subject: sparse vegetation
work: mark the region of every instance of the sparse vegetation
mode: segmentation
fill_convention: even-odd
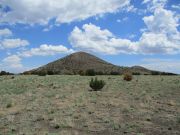
[[[102,80],[98,80],[97,78],[93,79],[93,77],[89,83],[89,86],[95,91],[101,90],[104,86],[105,84],[106,83]]]
[[[142,75],[132,77],[135,79],[129,83],[123,82],[123,76],[107,76],[103,75],[97,76],[98,80],[103,80],[106,82],[106,86],[103,92],[89,92],[89,82],[92,77],[75,75],[71,76],[67,75],[58,75],[39,77],[36,75],[14,75],[15,79],[11,79],[12,76],[0,76],[0,134],[8,135],[9,134],[58,134],[78,134],[89,135],[94,134],[105,135],[113,134],[111,135],[127,134],[129,135],[138,133],[145,134],[171,135],[180,134],[180,130],[179,125],[180,121],[179,117],[180,111],[179,109],[180,105],[179,91],[180,85],[180,76],[154,76],[150,75],[146,76]]]

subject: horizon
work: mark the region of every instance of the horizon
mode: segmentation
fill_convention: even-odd
[[[26,1],[22,0],[18,0],[19,4],[12,0],[1,0],[0,5],[0,71],[5,71],[15,73],[21,73],[45,65],[50,62],[57,60],[75,52],[83,51],[94,55],[108,62],[118,66],[126,66],[130,67],[135,66],[141,66],[151,70],[175,73],[180,74],[180,1],[176,0],[144,0],[140,1],[130,0],[111,0],[107,1],[101,0],[97,1],[93,0],[89,0],[82,2],[67,0],[55,0],[51,1],[45,0],[39,0],[35,1],[31,0]]]

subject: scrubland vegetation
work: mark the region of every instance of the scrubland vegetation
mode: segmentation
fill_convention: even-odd
[[[131,135],[176,135],[180,134],[180,76],[142,76],[144,75],[133,76],[133,80],[129,81],[124,80],[124,76],[97,76],[98,80],[102,80],[107,84],[99,91],[92,91],[89,85],[92,76],[78,76],[80,75],[68,76],[64,75],[42,76],[30,75],[26,76],[22,75],[16,75],[12,76],[0,76],[0,135],[36,135],[34,134],[43,135],[89,135],[120,135],[124,134]]]

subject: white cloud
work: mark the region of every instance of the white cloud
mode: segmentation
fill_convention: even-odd
[[[109,31],[107,30],[101,30],[101,28],[96,26],[92,24],[85,24],[82,29],[80,29],[77,27],[75,27],[71,34],[69,38],[69,40],[73,46],[74,47],[78,49],[89,50],[87,51],[98,52],[108,54],[117,54],[121,52],[122,53],[133,52],[133,50],[136,50],[136,47],[130,40],[117,38]]]
[[[143,0],[143,2],[142,3],[147,5],[147,10],[150,11],[154,11],[156,9],[160,8],[164,8],[164,7],[167,3],[168,0]]]
[[[71,53],[74,51],[71,49],[69,49],[64,46],[60,45],[51,45],[43,44],[42,46],[41,44],[39,48],[33,48],[29,50],[19,53],[19,56],[24,57],[40,56],[47,56],[59,54],[66,53]]]
[[[180,4],[176,5],[172,5],[171,7],[175,9],[180,10]]]
[[[0,42],[0,46],[3,48],[10,49],[14,48],[23,47],[29,45],[29,42],[27,40],[23,40],[18,38],[19,39],[5,39],[1,41]]]
[[[134,9],[130,4],[130,0],[86,0],[82,1],[78,0],[18,0],[18,2],[13,0],[2,0],[1,3],[3,6],[7,6],[11,8],[11,12],[1,12],[1,18],[0,22],[3,23],[3,22],[12,24],[15,23],[32,24],[36,23],[44,25],[44,24],[48,24],[50,20],[55,18],[56,23],[69,23],[73,21],[85,20],[86,19],[90,17],[101,15],[107,13],[115,13],[122,9],[123,9],[128,6],[128,10],[134,10]]]
[[[20,57],[16,55],[11,55],[7,57],[2,60],[0,66],[0,70],[4,70],[9,72],[18,73],[22,72],[23,71],[27,70],[28,69],[24,67],[21,62],[22,59]]]
[[[172,59],[144,59],[140,65],[149,69],[163,71],[170,72],[179,73],[180,75],[180,60]]]
[[[47,32],[51,30],[53,27],[53,25],[49,25],[49,26],[43,29],[43,32]]]
[[[157,34],[150,32],[148,33],[143,33],[138,43],[139,49],[139,53],[144,54],[171,54],[180,53],[180,45],[175,42],[172,41],[168,39],[168,37],[164,34]]]
[[[135,53],[136,54],[175,54],[180,53],[180,33],[177,28],[178,28],[179,24],[179,19],[174,12],[171,11],[163,8],[163,6],[159,6],[158,8],[155,8],[152,15],[143,17],[143,20],[146,26],[142,32],[142,34],[140,38],[135,42],[128,39],[124,39],[115,37],[115,35],[108,30],[103,30],[99,27],[92,24],[85,24],[81,29],[77,27],[75,27],[71,34],[69,39],[72,45],[77,48],[80,49],[109,54],[127,53],[131,54]],[[159,3],[158,4],[162,5],[166,3],[166,0],[153,0],[152,3],[155,4]],[[143,3],[150,2],[150,0],[147,0]]]
[[[12,33],[9,29],[5,28],[6,29],[0,29],[0,38],[3,37],[11,36],[12,34]]]
[[[12,56],[9,56],[2,60],[2,62],[3,62],[7,65],[13,68],[22,68],[23,67],[21,63],[21,58],[19,56],[15,55],[10,55]]]
[[[75,52],[71,49],[68,49],[65,47],[61,45],[56,45],[58,46],[53,45],[49,45],[43,44],[45,45],[42,45],[38,48],[33,48],[29,50],[22,50],[22,51],[17,53],[13,55],[10,54],[10,55],[5,58],[1,61],[0,62],[0,71],[3,70],[10,72],[17,73],[21,73],[28,70],[32,69],[33,68],[25,67],[22,63],[22,59],[29,57],[38,56],[47,56],[60,54],[65,53],[70,53]]]
[[[116,36],[108,30],[103,30],[99,27],[96,26],[92,24],[87,24],[83,25],[82,29],[75,27],[71,34],[69,38],[70,43],[76,48],[81,50],[85,50],[93,52],[98,52],[108,54],[128,53],[129,54],[170,54],[179,53],[180,51],[180,37],[177,37],[175,35],[171,35],[172,38],[173,36],[177,38],[177,39],[174,38],[170,39],[166,34],[159,32],[161,33],[156,33],[152,31],[146,32],[144,32],[139,40],[135,42],[132,42],[131,40],[114,37]]]
[[[137,36],[135,34],[131,34],[128,36],[130,39],[133,39]]]
[[[177,26],[179,25],[178,23],[178,19],[174,14],[172,11],[161,8],[157,8],[156,10],[155,8],[154,14],[150,16],[144,17],[143,19],[145,23],[149,30],[150,31],[156,33],[174,34],[176,34],[178,33]]]
[[[129,18],[127,17],[125,17],[121,19],[117,19],[117,21],[118,23],[127,21]]]

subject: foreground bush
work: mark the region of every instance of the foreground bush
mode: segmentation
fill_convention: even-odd
[[[124,73],[124,75],[123,79],[127,81],[131,81],[133,78],[132,74],[127,72],[128,73]]]
[[[105,82],[103,80],[99,80],[96,78],[94,79],[92,78],[89,84],[89,85],[94,91],[98,91],[102,89],[105,85]]]

